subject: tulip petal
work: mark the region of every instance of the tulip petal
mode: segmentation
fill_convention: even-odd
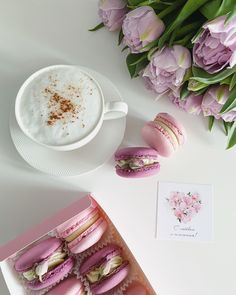
[[[188,49],[182,46],[178,45],[174,45],[173,47],[174,53],[173,53],[176,60],[177,65],[182,68],[186,69],[190,67],[191,65],[191,55]]]

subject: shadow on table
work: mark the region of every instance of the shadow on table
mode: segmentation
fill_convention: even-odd
[[[85,196],[88,192],[77,187],[69,186],[71,187],[65,189],[62,183],[54,182],[50,182],[44,185],[43,182],[35,185],[25,182],[21,184],[17,184],[17,188],[13,185],[7,189],[8,198],[4,200],[4,210],[1,210],[1,220],[5,220],[4,226],[1,226],[0,236],[1,236],[0,244],[4,244],[13,239],[23,232],[42,222],[49,217],[50,217],[62,209],[68,206],[75,201]],[[20,195],[17,195],[17,191],[19,191]]]
[[[130,114],[129,114],[127,118],[126,129],[124,137],[123,145],[126,146],[146,146],[146,145],[142,138],[141,134],[141,130],[146,122],[146,121],[137,114],[132,113]]]

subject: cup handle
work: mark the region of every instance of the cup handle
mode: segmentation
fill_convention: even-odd
[[[104,120],[107,120],[120,118],[126,116],[128,112],[128,106],[125,102],[119,101],[114,101],[110,102],[106,102],[105,104],[104,113]]]

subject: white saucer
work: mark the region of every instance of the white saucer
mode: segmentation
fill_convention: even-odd
[[[74,176],[86,173],[97,168],[110,159],[123,140],[126,124],[126,119],[125,117],[117,119],[105,121],[96,137],[86,145],[76,150],[70,151],[54,151],[52,150],[37,144],[27,137],[20,129],[16,121],[14,111],[12,111],[10,115],[10,131],[13,142],[17,150],[22,157],[29,165],[38,170],[45,173],[56,176]],[[122,100],[120,93],[112,82],[107,78],[101,74],[92,70],[82,67],[81,68],[92,75],[100,83],[106,101],[118,100]]]

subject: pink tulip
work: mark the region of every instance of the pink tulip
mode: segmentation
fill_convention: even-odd
[[[98,5],[99,7],[99,12],[98,12],[101,19],[104,24],[109,30],[110,31],[114,31],[120,29],[122,25],[125,15],[128,11],[127,5],[127,1],[125,0],[100,0]]]
[[[223,118],[222,119],[227,122],[231,122],[236,120],[236,108],[235,108],[230,111],[220,115],[220,111],[227,100],[229,96],[230,93],[227,85],[223,85],[219,86],[216,85],[209,88],[205,94],[204,93],[202,104],[202,108],[204,116],[213,116],[217,119]]]
[[[214,73],[218,72],[224,68],[228,67],[232,68],[236,63],[236,17],[229,21],[230,22],[225,22],[227,16],[222,16],[217,18],[210,22],[206,23],[203,27],[204,30],[200,36],[195,40],[193,50],[193,60],[195,64],[199,67],[204,69],[209,73]]]
[[[176,88],[181,86],[187,69],[191,67],[191,57],[190,53],[188,49],[182,46],[178,45],[174,45],[173,48],[166,47],[162,49],[157,51],[152,57],[150,62],[144,70],[142,76],[144,80],[147,89],[151,90],[159,94],[162,94],[170,90],[176,90]]]
[[[203,96],[201,95],[195,95],[194,93],[190,93],[190,95],[183,100],[180,99],[180,95],[179,91],[173,91],[168,94],[170,99],[174,104],[188,113],[195,115],[199,115],[202,111],[201,104],[202,104]]]
[[[148,51],[148,49],[143,48],[151,42],[157,39],[161,35],[165,28],[163,21],[159,19],[155,12],[151,7],[147,6],[142,6],[131,11],[127,14],[123,22],[122,28],[124,36],[123,43],[129,47],[132,53],[137,53],[141,51]]]

